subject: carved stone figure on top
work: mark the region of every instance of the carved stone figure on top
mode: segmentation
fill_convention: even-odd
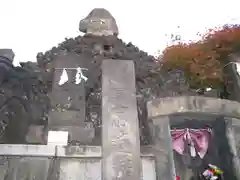
[[[15,56],[15,55],[12,49],[0,49],[0,57],[3,58],[7,59],[12,62],[13,62],[13,60]]]
[[[118,27],[116,23],[115,19],[111,14],[110,12],[103,8],[96,8],[92,10],[87,17],[80,21],[79,28],[80,31],[89,34],[91,34],[99,36],[106,35],[104,36],[113,35],[118,35]]]

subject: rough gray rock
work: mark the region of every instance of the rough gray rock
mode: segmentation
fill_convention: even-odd
[[[1,143],[9,143],[16,144],[26,143],[26,135],[28,131],[30,124],[44,124],[47,120],[47,116],[49,100],[46,93],[44,77],[38,72],[32,68],[27,64],[35,64],[33,63],[22,63],[23,67],[12,67],[2,72],[1,76],[0,95],[0,135],[1,133],[0,140]],[[1,64],[5,64],[5,61],[0,61],[0,67],[2,68]]]
[[[90,12],[88,16],[80,21],[79,28],[80,31],[85,33],[90,34],[101,36],[104,35],[106,36],[111,35],[115,35],[117,36],[119,32],[118,31],[118,27],[116,23],[115,19],[111,14],[110,12],[103,8],[95,8]]]
[[[13,60],[15,56],[15,54],[12,49],[0,49],[0,57],[6,58],[7,59],[11,62],[13,62]]]

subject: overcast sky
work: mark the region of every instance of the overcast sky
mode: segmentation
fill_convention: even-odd
[[[234,0],[180,0],[122,0],[118,1],[114,0],[89,0],[85,1],[81,0],[0,0],[0,20],[1,24],[0,29],[0,48],[12,48],[16,53],[15,61],[36,61],[36,56],[37,52],[44,52],[62,42],[65,37],[74,37],[80,34],[78,29],[79,21],[85,17],[92,9],[97,7],[108,9],[115,18],[119,27],[120,38],[127,42],[131,41],[141,49],[153,55],[159,50],[163,50],[170,38],[168,35],[172,33],[178,33],[182,36],[184,40],[189,40],[196,39],[196,34],[198,31],[203,32],[209,27],[217,26],[223,24],[231,22],[240,23],[240,15],[239,10],[240,0]],[[178,25],[181,28],[177,29]]]

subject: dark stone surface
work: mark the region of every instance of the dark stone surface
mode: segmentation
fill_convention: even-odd
[[[0,114],[0,120],[1,143],[26,143],[26,134],[28,133],[28,129],[31,124],[46,124],[49,101],[46,92],[47,92],[46,87],[47,81],[45,81],[45,76],[40,71],[34,63],[22,63],[23,67],[12,67],[8,69],[4,72],[1,77],[0,96],[0,107],[1,105]],[[4,63],[4,61],[1,62]]]
[[[76,85],[76,81],[77,67],[83,68],[83,75],[86,77],[91,76],[84,72],[88,71],[88,65],[83,56],[79,56],[75,54],[71,53],[67,54],[62,52],[60,55],[56,57],[54,64],[54,75],[52,89],[50,94],[51,104],[51,110],[49,113],[48,130],[64,130],[69,132],[70,136],[69,142],[87,143],[91,143],[91,142],[94,137],[94,129],[90,122],[86,123],[86,115],[85,117],[86,111],[85,86],[86,82],[83,78],[80,83]],[[67,71],[68,80],[65,84],[59,85],[62,73],[65,68],[66,73]]]
[[[133,61],[123,60],[116,61],[112,60],[104,60],[102,66],[102,136],[103,158],[103,179],[109,180],[113,179],[126,180],[140,180],[140,166],[141,162],[140,155],[139,124],[137,114],[137,106],[135,82],[135,73]]]
[[[28,132],[26,136],[26,141],[30,144],[44,144],[48,143],[46,141],[46,134],[44,125],[30,125],[29,128]]]
[[[50,114],[49,126],[50,124],[55,122],[61,121],[63,112],[67,113],[66,111],[78,112],[76,116],[79,118],[74,120],[80,122],[85,122],[85,82],[83,81],[79,84],[75,84],[75,81],[76,69],[66,69],[69,68],[77,68],[78,64],[81,68],[84,65],[79,65],[80,57],[79,60],[77,56],[73,56],[70,54],[68,55],[60,55],[57,59],[56,57],[54,68],[54,76],[52,89],[50,94],[51,100],[52,110],[54,115],[53,115],[51,119],[51,111]],[[67,68],[65,69],[66,71],[68,76],[68,80],[65,84],[61,85],[59,85],[60,78],[64,68]],[[54,112],[56,111],[60,111],[59,116],[57,115],[59,114]]]
[[[85,83],[87,83],[83,80],[79,83],[81,84],[76,84],[75,79],[75,78],[77,71],[75,68],[79,67],[88,69],[84,63],[84,57],[78,56],[73,54],[67,54],[69,55],[62,54],[57,57],[54,64],[54,75],[52,91],[50,95],[51,96],[51,100],[52,108],[54,109],[59,108],[67,110],[71,110],[80,111],[79,113],[82,117],[81,116],[80,121],[84,121],[85,119]],[[61,85],[59,85],[60,77],[65,67],[65,71],[66,70],[68,76],[68,80],[65,84]],[[86,70],[83,70],[84,76]]]

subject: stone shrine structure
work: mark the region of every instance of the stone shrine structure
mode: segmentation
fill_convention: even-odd
[[[130,43],[126,44],[118,38],[118,28],[115,20],[107,10],[99,8],[93,10],[85,19],[81,20],[79,30],[86,33],[83,37],[79,36],[74,39],[68,39],[58,46],[45,53],[39,53],[37,57],[38,63],[21,63],[22,67],[11,67],[11,56],[0,55],[0,68],[6,69],[1,76],[3,82],[0,88],[0,99],[3,107],[0,111],[0,121],[4,122],[1,141],[6,144],[0,144],[0,180],[17,180],[21,179],[38,180],[95,179],[142,180],[176,180],[176,175],[185,180],[198,179],[200,173],[205,164],[212,163],[217,165],[224,170],[224,179],[240,179],[239,153],[240,102],[220,98],[216,91],[206,92],[199,92],[189,87],[182,71],[174,70],[167,72],[156,62],[154,58],[141,51]],[[188,129],[188,135],[192,135],[191,130],[200,131],[207,126],[211,129],[211,137],[207,141],[208,145],[203,158],[192,156],[191,152],[185,151],[181,154],[176,151],[172,132],[176,129],[180,131]],[[191,145],[184,142],[184,148],[188,149]],[[235,70],[232,77],[239,80]],[[202,138],[201,133],[198,137]]]

